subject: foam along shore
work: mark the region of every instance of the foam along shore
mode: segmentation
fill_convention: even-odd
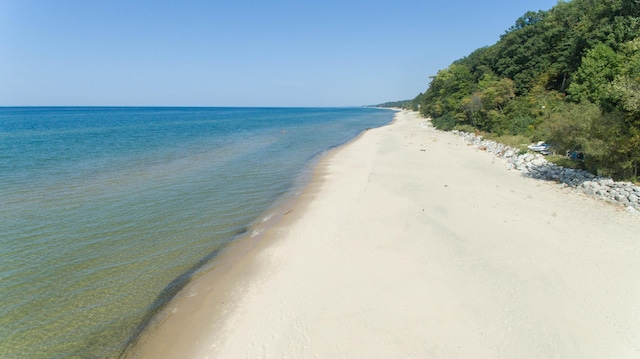
[[[134,356],[149,358],[301,358],[316,357],[379,358],[402,357],[454,358],[522,358],[545,357],[578,358],[627,358],[640,357],[640,218],[618,208],[505,169],[492,155],[474,148],[453,134],[436,131],[414,113],[399,111],[393,124],[368,131],[355,141],[328,156],[318,165],[316,179],[277,225],[270,228],[257,246],[247,245],[224,259],[217,267],[190,285],[134,351]]]

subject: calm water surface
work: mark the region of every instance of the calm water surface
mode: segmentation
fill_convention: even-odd
[[[181,288],[190,275],[213,257],[217,250],[259,221],[276,201],[298,185],[314,159],[328,150],[352,139],[367,128],[380,126],[392,121],[393,111],[359,108],[322,109],[248,108],[0,108],[0,312],[0,358],[116,358],[139,325]]]

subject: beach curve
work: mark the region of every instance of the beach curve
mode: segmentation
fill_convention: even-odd
[[[259,244],[244,241],[186,289],[132,353],[132,357],[157,358],[349,357],[368,358],[405,357],[454,358],[458,357],[525,358],[538,357],[623,358],[640,356],[640,245],[636,239],[640,224],[637,216],[579,194],[563,191],[549,183],[527,179],[495,162],[493,156],[470,147],[459,137],[433,129],[413,112],[399,111],[393,124],[367,131],[353,142],[328,155],[318,166],[315,180],[275,226],[268,228]]]

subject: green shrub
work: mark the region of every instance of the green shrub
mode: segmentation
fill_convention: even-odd
[[[452,115],[448,114],[444,114],[444,115],[437,118],[432,119],[432,123],[436,129],[442,130],[445,131],[450,131],[454,129],[454,128],[457,124],[457,120]]]
[[[518,116],[513,119],[510,124],[509,133],[513,135],[523,134],[530,133],[535,126],[536,120],[533,116]]]
[[[574,160],[568,157],[561,155],[550,155],[546,156],[546,160],[555,164],[566,168],[581,169],[585,169],[584,161]]]

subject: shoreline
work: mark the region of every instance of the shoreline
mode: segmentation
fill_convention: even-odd
[[[190,357],[194,356],[193,349],[199,342],[198,336],[193,336],[193,326],[205,329],[209,325],[220,325],[224,322],[226,314],[232,310],[231,306],[236,292],[236,287],[248,280],[259,271],[256,256],[279,239],[271,232],[277,228],[284,227],[295,221],[303,212],[304,208],[316,195],[326,173],[326,161],[346,147],[360,139],[371,128],[367,128],[350,141],[328,150],[312,161],[307,172],[302,174],[293,188],[258,218],[263,218],[260,222],[248,228],[247,232],[228,245],[211,262],[199,269],[193,279],[182,288],[162,309],[158,311],[132,343],[122,354],[122,358],[161,358]],[[397,120],[395,115],[390,122],[378,128],[390,126]],[[184,336],[185,328],[190,328],[189,334]],[[390,109],[397,113],[402,111],[398,109]]]
[[[581,357],[622,357],[639,353],[640,326],[640,290],[633,276],[640,272],[637,262],[640,246],[632,241],[640,226],[630,215],[580,195],[562,192],[548,184],[534,182],[491,163],[493,156],[466,146],[459,137],[418,125],[427,121],[407,112],[398,112],[391,124],[368,131],[319,160],[310,183],[290,205],[292,211],[263,232],[264,237],[252,246],[250,241],[238,241],[212,268],[183,290],[183,294],[167,307],[165,314],[135,348],[132,357],[323,357],[396,357],[400,356],[461,357],[523,357],[540,356]],[[597,220],[585,221],[588,216],[598,215]]]

